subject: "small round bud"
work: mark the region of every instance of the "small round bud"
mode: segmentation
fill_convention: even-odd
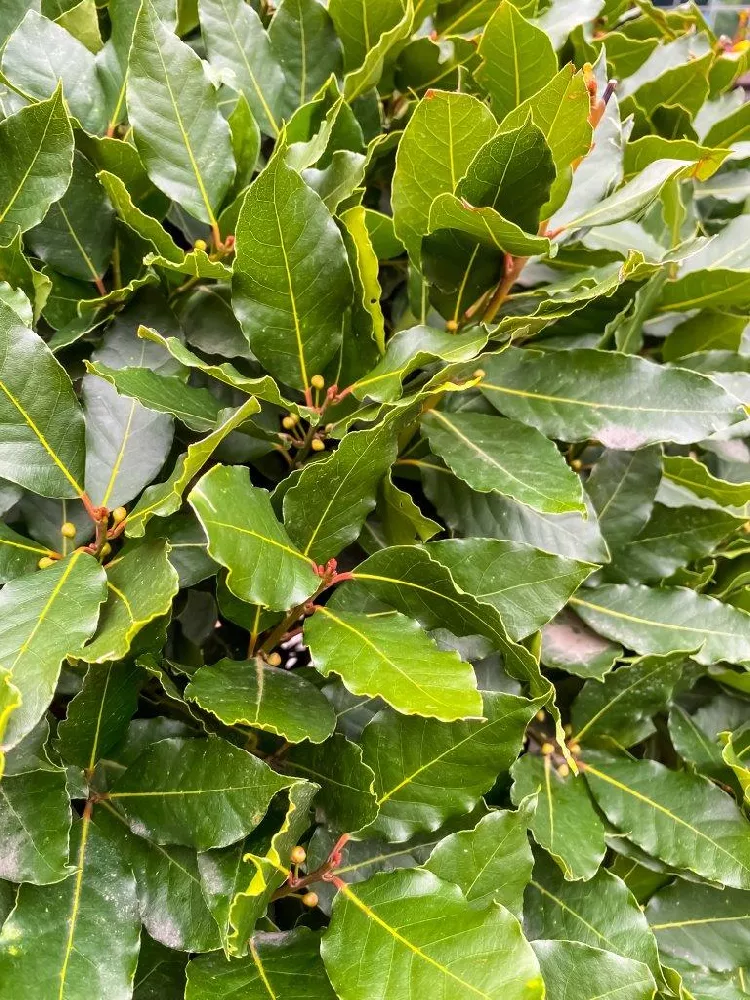
[[[537,711],[536,717],[537,721],[542,722],[546,719],[546,714],[544,710],[543,709],[538,712]]]
[[[207,247],[206,241],[202,239],[197,239],[194,244],[194,249],[200,251],[206,251]]]
[[[571,460],[570,465],[573,470],[577,472],[581,470],[583,466],[583,462],[580,459],[576,458]]]
[[[565,762],[557,768],[557,772],[560,777],[565,778],[569,776],[570,770],[569,766]]]
[[[486,374],[485,370],[479,368],[474,371],[472,377],[479,379],[485,378]]]
[[[572,754],[577,754],[581,752],[581,748],[580,743],[574,742],[569,744],[569,749]]]
[[[62,524],[61,528],[61,532],[62,536],[68,539],[73,539],[75,536],[77,531],[76,526],[71,522],[67,521]]]
[[[125,520],[127,513],[126,509],[121,506],[114,509],[111,513],[111,517],[114,524],[118,524]]]
[[[304,847],[298,845],[293,848],[290,855],[290,859],[293,864],[298,865],[303,864],[306,859],[306,851]]]
[[[268,664],[273,667],[278,667],[281,663],[281,657],[278,652],[273,652],[267,656],[267,660]]]
[[[45,556],[39,559],[38,564],[38,569],[44,569],[48,568],[54,564],[55,560]]]
[[[541,747],[541,753],[546,756],[552,755],[554,752],[554,745],[548,742],[544,742]]]
[[[316,452],[320,452],[325,450],[325,445],[323,441],[318,438],[314,438],[311,443],[312,450]]]
[[[303,905],[311,909],[317,907],[319,900],[318,895],[314,892],[307,892],[302,896],[301,901]]]
[[[283,418],[282,425],[285,429],[290,430],[294,428],[298,424],[299,420],[298,416],[294,414],[289,414]]]
[[[112,551],[112,547],[109,543],[105,542],[100,551],[100,555],[104,558],[110,555]]]
[[[311,384],[313,388],[320,390],[325,387],[325,381],[322,375],[317,374],[311,377]]]
[[[458,329],[458,323],[454,320],[448,320],[445,325],[446,331],[450,333],[455,333]]]

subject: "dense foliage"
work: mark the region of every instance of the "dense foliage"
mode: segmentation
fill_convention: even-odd
[[[331,1000],[654,1000],[737,1000],[750,994],[750,422],[750,224],[750,107],[736,82],[750,64],[747,42],[715,36],[693,4],[666,13],[645,0],[319,0],[109,0],[4,0],[0,6],[0,581],[0,1000]]]

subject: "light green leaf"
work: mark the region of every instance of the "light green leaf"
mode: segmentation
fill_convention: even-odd
[[[123,222],[137,234],[150,242],[162,257],[180,263],[185,259],[185,253],[177,245],[158,220],[142,211],[134,202],[130,192],[120,177],[106,170],[101,170],[96,175],[107,193],[109,199]]]
[[[267,492],[251,484],[248,470],[238,466],[233,467],[216,465],[204,476],[190,494],[189,500],[207,534],[209,555],[228,569],[227,586],[240,599],[275,610],[286,610],[305,601],[316,591],[320,581],[313,571],[314,562],[296,549],[286,532],[276,519]]]
[[[472,909],[457,887],[427,872],[403,870],[374,876],[353,889],[342,883],[334,903],[331,923],[322,940],[322,952],[327,971],[340,1000],[371,1000],[374,993],[395,989],[402,1000],[413,1000],[431,994],[447,997],[480,997],[496,1000],[541,1000],[545,990],[532,950],[524,938],[518,921],[505,909],[494,904],[486,909]],[[353,955],[351,945],[352,940],[362,943]]]
[[[390,711],[380,711],[366,727],[362,735],[363,759],[375,772],[375,786],[380,812],[367,833],[394,842],[404,842],[416,833],[436,830],[452,817],[469,813],[518,755],[527,725],[538,709],[538,703],[505,693],[483,692],[484,719],[445,724],[434,720],[403,716]]]
[[[750,888],[750,826],[731,797],[703,777],[685,772],[671,771],[655,761],[608,757],[602,754],[591,752],[586,755],[585,777],[599,807],[614,826],[627,832],[629,838],[645,851],[672,866],[687,869],[707,879],[721,882],[727,886],[744,889]]]
[[[237,253],[234,266],[233,305],[252,350],[270,372],[289,385],[308,391],[311,377],[320,373],[339,349],[343,328],[342,315],[351,303],[353,295],[352,279],[341,234],[322,200],[278,154],[251,185],[241,211],[237,227]]]
[[[297,996],[315,1000],[335,1000],[320,954],[319,936],[306,928],[300,927],[285,934],[271,933],[255,933],[250,940],[250,956],[230,962],[221,954],[199,956],[189,963],[187,969],[188,981],[184,1000],[221,1000],[240,995],[246,1000],[266,1000],[271,996],[279,998]]]
[[[213,665],[200,667],[192,677],[184,693],[186,700],[193,701],[228,725],[240,724],[274,733],[295,744],[307,739],[312,743],[321,743],[334,731],[335,715],[327,699],[312,684],[290,671],[268,667],[259,657],[253,662],[223,659]]]
[[[71,872],[67,864],[71,818],[71,811],[64,770],[49,761],[44,745],[49,735],[49,725],[44,721],[7,755],[0,790],[0,835],[3,845],[3,854],[0,863],[0,877],[13,882],[30,882],[38,885],[58,882]]]
[[[135,881],[129,866],[93,823],[89,805],[81,821],[74,825],[71,848],[76,872],[52,887],[22,886],[14,909],[0,931],[0,997],[4,1000],[49,1000],[53,997],[87,996],[110,1000],[128,1000],[131,994],[139,947],[140,923]]]
[[[534,951],[540,963],[548,1000],[565,1000],[569,996],[571,987],[575,989],[576,1000],[599,1000],[609,994],[623,1000],[654,1000],[656,985],[647,965],[573,941],[552,941],[536,941],[533,945]]]
[[[353,102],[379,83],[383,74],[386,62],[402,45],[410,36],[415,25],[415,18],[413,0],[406,0],[403,15],[396,25],[380,34],[365,56],[362,65],[345,76],[344,83],[344,93],[348,102]]]
[[[426,434],[432,451],[446,462],[451,469],[473,489],[482,492],[499,492],[544,513],[585,512],[581,480],[566,463],[555,445],[535,429],[514,421],[478,413],[448,413],[432,409],[422,419],[421,425]]]
[[[446,229],[454,230],[478,240],[481,244],[515,256],[524,257],[549,253],[551,245],[548,239],[524,233],[517,225],[505,219],[493,208],[485,207],[475,207],[466,200],[450,193],[438,194],[429,210],[428,232],[433,233]]]
[[[33,306],[33,319],[36,324],[47,302],[52,286],[50,279],[32,266],[24,255],[21,233],[18,229],[16,234],[10,242],[5,245],[0,245],[0,280],[5,281],[13,288],[23,291]]]
[[[664,475],[671,481],[690,490],[694,494],[700,498],[712,500],[723,506],[743,507],[750,502],[750,482],[728,482],[712,475],[705,465],[691,457],[669,456],[664,459]]]
[[[9,678],[20,693],[21,704],[10,717],[3,741],[5,748],[13,747],[33,729],[52,700],[63,660],[69,656],[80,656],[83,644],[94,632],[106,592],[104,572],[93,557],[79,550],[45,570],[4,585],[0,594],[0,614],[4,623],[0,636],[0,661],[10,672]]]
[[[122,659],[127,653],[141,629],[156,619],[168,613],[179,587],[177,574],[169,561],[167,544],[159,538],[128,548],[107,566],[107,600],[102,609],[99,625],[95,637],[80,654],[84,662],[97,663]]]
[[[452,834],[439,842],[432,852],[424,867],[440,878],[458,884],[468,901],[478,908],[494,901],[504,906],[517,916],[522,913],[524,891],[530,879],[534,861],[528,839],[525,810],[533,811],[534,802],[533,798],[517,811],[492,811],[473,829]]]
[[[372,326],[372,336],[381,355],[385,352],[385,342],[384,319],[380,302],[382,291],[378,278],[378,260],[372,245],[366,223],[366,210],[361,206],[355,206],[342,213],[340,217],[349,234],[356,264],[355,272],[359,279],[359,292],[363,312],[368,315]]]
[[[514,780],[511,792],[512,801],[518,805],[528,796],[538,793],[537,808],[527,821],[535,840],[554,858],[568,880],[589,879],[596,874],[606,852],[605,829],[591,802],[584,780],[580,775],[573,775],[565,765],[562,774],[557,770],[562,764],[562,757],[554,761],[551,754],[525,753],[510,770]]]
[[[137,147],[149,176],[157,187],[197,218],[214,226],[219,208],[234,178],[235,168],[228,125],[219,110],[216,92],[206,75],[200,58],[161,21],[152,0],[144,0],[136,22],[127,75],[127,108]]]
[[[514,419],[531,424],[548,436],[568,441],[581,441],[594,437],[607,447],[631,451],[659,441],[691,443],[735,422],[742,417],[734,399],[708,378],[680,369],[667,369],[639,357],[586,349],[547,353],[511,348],[483,360],[486,377],[481,385],[482,392],[497,409]]]
[[[406,0],[383,0],[375,5],[364,0],[332,0],[329,4],[329,12],[334,24],[336,32],[344,47],[345,65],[347,70],[357,69],[362,64],[380,36],[394,28],[402,18],[407,5]]]
[[[55,748],[64,762],[92,772],[96,763],[118,744],[125,734],[131,719],[137,708],[140,684],[140,672],[131,665],[106,663],[102,666],[94,665],[89,667],[81,690],[68,704],[66,717],[58,726]]]
[[[500,4],[485,26],[478,49],[482,62],[474,75],[478,83],[490,94],[493,112],[500,121],[524,101],[533,96],[554,78],[558,69],[556,55],[550,38],[544,31],[527,21],[511,1]]]
[[[680,587],[649,588],[644,585],[622,585],[599,586],[582,597],[571,598],[571,604],[584,621],[601,634],[641,653],[664,654],[688,647],[697,649],[693,656],[699,663],[708,664],[722,662],[750,662],[750,616],[714,598]]]
[[[419,103],[406,128],[399,144],[393,181],[392,201],[395,232],[415,262],[420,260],[421,237],[429,231],[430,208],[435,198],[442,193],[452,193],[477,152],[496,131],[496,123],[488,109],[473,96],[466,94],[452,94],[436,91]],[[424,156],[430,157],[431,169],[424,170]]]
[[[386,617],[369,617],[364,614],[341,612],[336,615],[323,605],[305,625],[304,634],[315,666],[326,676],[332,672],[338,674],[352,693],[372,697],[379,696],[402,712],[438,718],[447,721],[480,715],[481,699],[476,689],[476,680],[470,665],[461,661],[457,653],[440,651],[430,637],[413,621],[397,613]]]
[[[200,850],[227,846],[254,829],[261,820],[274,794],[292,784],[292,780],[278,775],[259,759],[216,737],[205,739],[170,738],[151,745],[124,771],[107,797],[124,815],[132,831],[159,844],[180,844]]]
[[[359,745],[337,733],[319,747],[295,747],[286,757],[290,770],[319,785],[320,790],[316,799],[316,806],[321,809],[332,829],[352,832],[369,825],[377,816],[378,804],[374,786],[374,771],[363,760],[363,752]]]
[[[54,555],[53,551],[42,545],[34,542],[14,531],[3,523],[0,523],[0,582],[4,583],[30,573],[36,568],[40,558]]]
[[[243,0],[200,0],[199,5],[201,27],[211,65],[217,70],[227,72],[232,78],[231,86],[245,97],[255,118],[264,134],[274,137],[278,137],[286,101],[285,92],[286,86],[285,75],[280,62],[280,55],[274,48],[255,10]]]

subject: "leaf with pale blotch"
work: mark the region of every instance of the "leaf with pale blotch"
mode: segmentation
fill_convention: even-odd
[[[328,974],[340,1000],[371,1000],[373,994],[395,991],[402,1000],[415,1000],[429,994],[460,997],[476,996],[496,1000],[541,1000],[545,991],[536,960],[517,920],[505,908],[496,905],[474,910],[457,887],[427,872],[403,870],[374,876],[352,889],[343,883],[334,902],[331,923],[323,938],[322,953]],[[351,941],[361,942],[353,954]]]
[[[514,419],[531,424],[551,437],[567,441],[582,441],[592,437],[611,449],[633,450],[660,441],[691,443],[737,422],[742,416],[735,399],[705,376],[679,369],[667,369],[639,357],[586,349],[547,353],[511,348],[482,362],[487,376],[481,384],[482,393],[501,412]]]
[[[267,666],[259,656],[254,662],[224,659],[210,666],[203,666],[194,673],[184,693],[186,700],[194,702],[230,726],[240,724],[274,733],[295,744],[304,740],[320,744],[334,731],[335,715],[327,699],[310,683],[292,672]]]
[[[375,776],[372,768],[363,761],[363,752],[359,745],[337,733],[318,747],[296,747],[285,757],[290,771],[321,786],[315,804],[321,809],[331,829],[351,832],[368,827],[378,814],[378,804],[374,786]]]
[[[664,654],[687,648],[697,649],[693,656],[699,663],[710,664],[724,661],[736,663],[750,662],[750,615],[714,598],[680,587],[666,587],[660,588],[623,584],[598,587],[580,597],[573,597],[570,602],[577,614],[598,633],[643,654]]]
[[[251,185],[237,224],[237,250],[234,267],[233,305],[253,352],[271,373],[293,387],[308,390],[312,376],[320,373],[337,352],[342,337],[342,315],[354,298],[352,280],[343,240],[330,213],[321,200],[286,163],[283,155],[278,154]]]
[[[558,514],[570,511],[585,511],[581,480],[566,463],[554,444],[533,428],[514,421],[484,414],[454,413],[433,410],[423,416],[421,424],[433,453],[443,459],[450,468],[475,491],[501,493],[544,513]]]
[[[384,617],[375,617],[353,612],[334,612],[323,606],[304,626],[304,638],[310,650],[313,663],[323,675],[338,674],[352,693],[382,698],[398,710],[407,713],[433,717],[446,721],[481,715],[481,702],[472,668],[454,652],[442,651],[417,623],[397,613]]]
[[[15,1000],[21,995],[29,1000],[48,1000],[52,997],[88,996],[111,1000],[129,1000],[139,949],[140,922],[135,879],[129,866],[91,820],[91,809],[88,805],[82,819],[73,826],[71,854],[75,873],[50,888],[25,884],[20,890],[15,908],[0,932],[0,999]]]
[[[0,593],[0,614],[4,623],[0,638],[0,661],[10,672],[9,678],[21,696],[21,705],[10,716],[3,742],[6,748],[14,746],[33,729],[52,700],[63,660],[69,656],[80,656],[82,646],[96,629],[100,607],[106,596],[106,575],[93,557],[77,549],[71,556],[42,571],[6,584]]]
[[[137,640],[138,633],[150,623],[168,613],[179,586],[177,574],[169,561],[167,543],[160,539],[136,544],[106,565],[107,600],[102,608],[97,632],[92,640],[81,652],[80,656],[86,662],[94,664],[122,659]]]
[[[549,1000],[567,1000],[571,986],[575,987],[577,1000],[597,1000],[610,994],[622,1000],[654,1000],[656,984],[647,966],[639,962],[577,942],[560,940],[546,941],[535,941],[533,947],[540,964]]]
[[[580,677],[601,680],[614,666],[616,662],[624,653],[621,646],[602,637],[587,627],[570,609],[566,608],[551,622],[542,628],[542,641],[541,660],[544,665],[551,668],[560,669]]]
[[[228,569],[227,587],[242,600],[274,610],[285,610],[303,603],[315,592],[320,582],[313,570],[313,562],[295,548],[284,529],[277,521],[267,492],[252,485],[247,469],[217,465],[206,474],[192,490],[189,499],[207,535],[209,555]]]
[[[439,877],[458,885],[469,902],[477,908],[494,901],[503,905],[518,917],[522,913],[524,891],[530,879],[534,861],[528,838],[526,812],[533,812],[535,802],[533,798],[522,804],[518,811],[495,811],[484,817],[474,829],[451,834],[436,845],[424,867]]]
[[[198,219],[215,226],[218,209],[234,178],[235,168],[228,125],[220,112],[216,93],[197,54],[174,34],[161,20],[152,0],[145,0],[136,21],[127,74],[127,109],[137,147],[149,176],[157,187]]]
[[[8,429],[0,442],[0,476],[42,495],[61,498],[81,497],[84,466],[84,431],[83,416],[68,375],[39,336],[26,327],[10,307],[0,301],[0,421]]]
[[[442,193],[452,193],[477,152],[496,130],[496,124],[489,110],[470,94],[452,94],[436,91],[419,103],[405,130],[398,148],[392,198],[395,232],[415,262],[419,261],[422,236],[429,231],[430,208],[435,198]],[[427,173],[424,169],[424,156],[430,156],[431,168]]]
[[[140,684],[140,672],[130,664],[107,664],[89,666],[81,691],[68,704],[66,717],[58,726],[55,747],[65,764],[78,766],[91,772],[98,761],[117,745],[124,736],[137,707]]]
[[[287,933],[254,933],[249,944],[250,953],[246,958],[230,961],[220,954],[202,956],[190,962],[187,969],[187,985],[184,1000],[225,1000],[240,993],[245,1000],[265,1000],[269,997],[304,997],[310,1000],[336,1000],[320,956],[320,936],[303,926]]]
[[[143,752],[117,780],[108,797],[115,807],[124,814],[132,831],[161,844],[179,844],[201,850],[226,846],[253,830],[262,819],[274,794],[292,783],[291,779],[280,777],[256,757],[216,737],[205,739],[170,738],[154,744]]]
[[[627,831],[628,837],[643,850],[674,867],[687,869],[704,878],[742,889],[750,889],[750,825],[730,796],[701,776],[684,772],[671,771],[655,761],[609,757],[597,752],[588,752],[585,763],[585,778],[599,807],[614,826]]]
[[[526,727],[538,709],[538,703],[503,693],[483,692],[483,719],[445,724],[433,720],[402,716],[390,711],[380,712],[365,728],[362,738],[364,762],[376,773],[375,788],[380,812],[367,833],[394,842],[404,842],[416,833],[436,830],[451,818],[471,811],[494,784],[498,775],[506,771],[518,754]]]
[[[689,652],[678,651],[661,656],[648,656],[622,666],[601,681],[589,680],[577,696],[570,710],[575,742],[594,743],[611,740],[624,747],[629,747],[647,738],[656,728],[651,718],[666,707],[682,674],[682,669]]]
[[[511,793],[513,802],[518,804],[529,795],[538,794],[536,811],[529,818],[529,827],[535,839],[555,860],[568,879],[589,879],[596,873],[606,853],[605,829],[593,806],[582,776],[570,774],[566,764],[561,774],[552,754],[538,755],[527,753],[516,762],[511,770],[514,781]]]
[[[237,409],[223,412],[224,418],[212,433],[188,446],[187,452],[179,458],[171,475],[165,482],[146,489],[128,517],[127,524],[127,535],[142,537],[147,523],[153,517],[163,517],[176,513],[181,506],[183,493],[193,478],[198,474],[215,450],[230,433],[259,411],[260,407],[255,398],[250,398]]]
[[[486,24],[479,47],[479,52],[482,62],[474,75],[478,83],[489,93],[495,115],[500,120],[541,89],[553,79],[558,69],[555,51],[547,34],[524,17],[513,3],[502,3]]]

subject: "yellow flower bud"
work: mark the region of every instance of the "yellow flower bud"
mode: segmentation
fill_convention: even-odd
[[[194,249],[200,251],[206,251],[207,247],[206,241],[202,239],[197,239],[194,244]]]
[[[322,375],[317,374],[311,377],[311,384],[313,388],[320,390],[325,387],[325,381]]]
[[[560,777],[564,778],[568,777],[570,773],[570,769],[567,764],[563,763],[557,768],[557,772]]]
[[[67,521],[62,524],[61,528],[61,532],[62,536],[68,539],[73,539],[75,536],[77,531],[76,526],[71,522]]]
[[[293,864],[298,865],[303,864],[306,859],[306,851],[304,847],[298,845],[293,848],[290,855],[290,859]]]
[[[38,564],[39,569],[45,569],[53,565],[54,565],[55,560],[45,556],[39,559]]]
[[[314,438],[311,443],[312,450],[316,452],[320,452],[325,450],[325,445],[323,441],[318,438]]]
[[[303,905],[311,909],[317,907],[319,901],[318,896],[315,892],[306,892],[302,897],[301,901]]]
[[[114,509],[111,513],[111,517],[114,524],[118,524],[125,520],[127,513],[126,509],[121,506]]]
[[[553,744],[548,742],[544,742],[541,747],[541,753],[546,756],[553,754],[555,749]]]
[[[296,426],[299,421],[298,415],[293,414],[289,414],[283,418],[282,422],[282,426],[287,430],[291,430]]]
[[[270,666],[275,667],[279,666],[281,663],[281,656],[276,652],[270,653],[267,658],[267,661]]]
[[[100,555],[104,558],[110,555],[112,551],[112,547],[109,543],[105,543],[102,547],[100,551]]]

